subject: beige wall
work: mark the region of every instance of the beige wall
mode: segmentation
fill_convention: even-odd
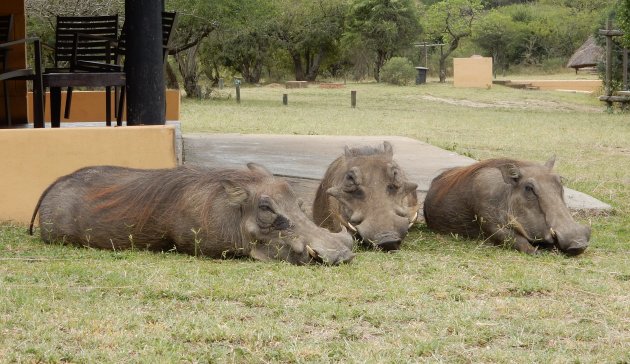
[[[140,126],[119,128],[109,127],[37,129],[8,129],[0,130],[0,153],[2,157],[0,185],[0,221],[11,221],[21,224],[28,224],[37,201],[44,189],[59,177],[72,172],[82,167],[93,165],[114,165],[141,168],[168,168],[176,166],[175,145],[175,128],[171,126]]]
[[[105,121],[105,90],[101,91],[73,91],[72,96],[72,102],[70,118],[68,119],[63,118],[63,111],[65,107],[66,91],[62,92],[62,115],[61,122],[86,122]],[[173,121],[178,121],[180,117],[180,95],[179,90],[170,89],[166,91],[166,120]],[[50,123],[50,96],[47,91],[46,96],[45,121]],[[28,98],[29,105],[28,110],[28,119],[31,124],[33,120],[32,97],[32,93],[29,91]],[[112,92],[112,121],[115,122],[114,108],[113,103],[113,90]],[[126,120],[125,112],[122,120]]]
[[[454,86],[457,87],[485,88],[492,88],[492,57],[487,57],[473,56],[469,58],[453,58],[454,80]]]

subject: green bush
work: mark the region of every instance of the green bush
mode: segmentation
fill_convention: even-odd
[[[384,64],[380,74],[381,81],[397,85],[408,85],[415,77],[416,71],[411,62],[406,57],[393,57]]]

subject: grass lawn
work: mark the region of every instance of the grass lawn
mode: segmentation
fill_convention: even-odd
[[[543,161],[553,154],[568,187],[588,193],[614,206],[611,216],[581,216],[579,220],[592,226],[591,246],[582,256],[571,258],[551,252],[533,258],[509,249],[434,234],[421,224],[415,226],[398,254],[359,251],[353,263],[337,267],[316,266],[298,267],[282,263],[261,263],[249,260],[208,260],[171,253],[156,254],[136,251],[101,251],[47,244],[25,234],[25,228],[6,224],[0,230],[0,362],[424,362],[630,362],[630,115],[606,112],[594,96],[575,93],[518,90],[497,86],[489,90],[455,89],[449,84],[430,83],[422,86],[398,87],[374,84],[349,84],[343,89],[260,87],[243,87],[242,102],[184,100],[182,114],[183,133],[208,132],[409,136],[478,159],[504,156]],[[350,90],[357,90],[357,109],[350,108]],[[289,106],[282,106],[282,93],[289,93]]]

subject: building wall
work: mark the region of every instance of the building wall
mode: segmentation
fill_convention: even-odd
[[[0,182],[0,221],[10,221],[20,224],[28,224],[35,206],[43,190],[59,177],[86,166],[97,165],[113,165],[138,168],[171,168],[177,165],[175,150],[175,127],[170,126],[144,126],[119,128],[105,127],[86,127],[31,129],[0,129],[0,153],[3,157]]]
[[[61,122],[84,122],[105,121],[105,91],[78,91],[74,90],[72,94],[72,101],[70,119],[63,118],[63,111],[65,108],[66,92],[62,91],[62,117]],[[179,90],[170,89],[166,91],[166,120],[171,121],[178,121],[180,118],[180,95]],[[46,122],[50,122],[50,94],[46,92],[45,106],[46,104],[44,119]],[[33,123],[32,92],[28,93],[28,118],[29,122]],[[115,121],[114,107],[113,102],[113,90],[112,92],[112,121]],[[123,120],[126,120],[126,113],[123,113]]]
[[[12,124],[22,124],[26,123],[27,117],[26,82],[22,81],[8,81],[12,120]],[[24,1],[0,0],[0,15],[6,15],[13,14],[14,21],[13,28],[13,39],[18,39],[25,38],[26,31],[25,28],[25,14]],[[9,53],[9,68],[17,69],[26,67],[26,45],[19,45],[13,47]],[[0,118],[0,125],[6,125],[6,114],[4,108],[4,94],[3,87],[0,87]],[[29,45],[29,51],[32,51],[33,47]]]
[[[487,88],[492,88],[492,57],[473,56],[469,58],[453,58],[454,66],[454,87]]]

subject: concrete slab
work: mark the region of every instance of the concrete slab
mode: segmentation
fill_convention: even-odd
[[[430,185],[431,180],[445,169],[472,164],[475,160],[407,137],[391,136],[331,136],[309,135],[252,135],[230,134],[183,134],[183,153],[184,163],[218,167],[241,167],[250,161],[264,165],[274,174],[286,177],[303,199],[308,202],[313,200],[315,191],[329,164],[343,153],[344,146],[377,145],[387,140],[394,146],[394,157],[405,171],[411,181],[418,183],[418,190],[423,198]],[[610,206],[592,197],[577,191],[565,188],[565,195],[569,209],[583,213],[594,214],[610,211]]]

